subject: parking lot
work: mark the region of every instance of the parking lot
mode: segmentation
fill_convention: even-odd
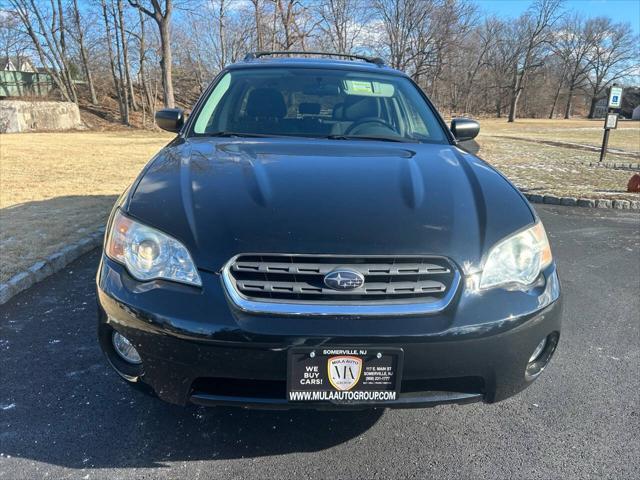
[[[65,478],[350,478],[354,477],[381,478],[636,478],[640,467],[640,355],[640,217],[638,213],[564,207],[537,206],[546,225],[559,266],[565,297],[565,315],[560,347],[550,366],[536,383],[520,395],[495,405],[444,406],[419,410],[343,412],[270,412],[222,408],[174,407],[129,389],[108,367],[96,343],[94,277],[100,252],[94,251],[0,307],[0,479]]]

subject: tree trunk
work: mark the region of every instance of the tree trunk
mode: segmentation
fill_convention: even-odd
[[[570,87],[567,98],[566,107],[565,105],[564,119],[569,119],[571,115],[572,102],[573,98],[574,88]]]
[[[288,51],[294,43],[292,32],[292,5],[291,0],[288,0],[287,5],[286,12],[283,5],[282,0],[278,0],[277,5],[279,12],[284,35],[284,50]]]
[[[555,94],[550,113],[548,119],[553,119],[555,114],[555,110],[558,102],[561,88],[561,84],[560,84],[557,89]]]
[[[113,9],[113,2],[112,5],[112,14],[114,26],[116,45],[117,68],[119,81],[118,87],[119,97],[121,101],[121,119],[123,124],[129,125],[129,100],[128,87],[126,82],[121,59],[122,58],[121,47],[121,43],[123,40],[119,34],[120,31],[115,9]]]
[[[74,82],[72,78],[67,57],[67,50],[65,33],[66,29],[64,21],[64,14],[61,0],[58,0],[58,11],[59,19],[58,23],[60,40],[59,42],[60,48],[60,55],[64,68],[63,74],[67,80],[73,103],[78,103],[77,94]]]
[[[160,0],[154,0],[150,3],[153,5],[153,11],[149,10],[140,4],[138,0],[128,0],[129,4],[146,15],[154,19],[158,27],[159,31],[161,46],[161,55],[160,64],[162,75],[164,107],[169,108],[174,108],[175,104],[172,77],[171,28],[172,7],[172,0],[164,0],[165,10],[163,14]]]
[[[596,103],[597,105],[598,98],[596,94],[594,94],[591,99],[589,112],[588,117],[589,119],[593,119],[595,115]]]
[[[146,45],[145,20],[143,13],[139,10],[140,27],[139,48],[139,80],[142,87],[143,97],[142,102],[143,108],[146,103],[148,110],[152,110],[151,99],[151,94],[147,80],[145,67],[146,55],[145,51]]]
[[[172,80],[172,55],[170,41],[170,18],[164,18],[158,22],[160,33],[161,49],[162,53],[160,63],[162,73],[163,85],[163,98],[165,108],[175,108],[174,94]]]
[[[276,43],[277,21],[278,5],[280,1],[281,0],[274,0],[273,16],[272,21],[272,27],[271,50],[273,51],[277,50],[276,47]]]
[[[126,124],[124,110],[121,88],[119,86],[118,77],[116,71],[115,60],[114,58],[109,17],[105,0],[101,0],[101,3],[104,21],[110,66],[111,73],[119,105],[119,110],[122,123]],[[117,29],[116,34],[117,36]]]
[[[254,17],[256,33],[256,47],[257,51],[261,51],[263,47],[261,21],[260,0],[252,0],[254,7]]]
[[[90,100],[93,105],[98,105],[97,97],[91,71],[89,67],[88,57],[84,41],[84,33],[82,29],[82,25],[78,5],[78,0],[73,0],[73,7],[74,19],[78,33],[78,41],[80,50],[80,54],[84,72],[87,80],[90,96]]]
[[[514,94],[513,94],[510,102],[508,120],[509,123],[513,123],[516,120],[517,116],[517,106],[519,98],[521,94],[521,90],[519,90]]]
[[[225,33],[225,4],[224,0],[219,0],[218,30],[219,36],[220,63],[219,67],[222,71],[226,65],[226,60],[227,54],[226,50]]]
[[[516,72],[515,75],[510,102],[508,120],[509,123],[513,123],[516,119],[517,115],[517,108],[519,99],[523,90],[522,86],[524,74],[524,70],[520,73]]]
[[[132,81],[131,80],[130,69],[128,57],[128,47],[125,35],[125,30],[123,10],[122,0],[118,0],[117,3],[118,15],[120,31],[120,35],[122,46],[124,76],[126,83],[125,87],[127,90],[128,103],[133,111],[137,111],[137,104],[135,98]]]
[[[549,119],[553,119],[554,115],[555,115],[555,111],[560,94],[561,89],[564,82],[567,68],[566,64],[564,65],[562,73],[561,78],[555,93],[554,98],[549,116]]]
[[[549,115],[548,119],[553,119],[555,115],[555,112],[559,98],[561,87],[559,86],[555,93],[554,98],[551,109]]]

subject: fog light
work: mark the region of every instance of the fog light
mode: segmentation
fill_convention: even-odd
[[[546,345],[547,341],[546,337],[542,339],[542,340],[537,346],[533,352],[529,360],[529,363],[534,362],[540,355],[544,349]]]
[[[118,355],[127,362],[133,364],[141,364],[142,362],[141,358],[139,354],[131,342],[125,337],[119,333],[113,330],[112,338],[112,342],[115,350]]]
[[[528,381],[532,381],[540,375],[552,357],[558,344],[559,336],[559,332],[553,332],[543,339],[534,350],[530,357],[525,370],[525,379]]]

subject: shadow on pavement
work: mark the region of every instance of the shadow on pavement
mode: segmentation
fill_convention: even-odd
[[[66,195],[14,204],[0,209],[0,271],[4,281],[17,273],[30,267],[36,262],[51,254],[61,250],[73,242],[78,241],[95,231],[98,226],[104,225],[109,212],[117,199],[117,195],[88,194],[86,195]]]
[[[382,415],[382,411],[339,412],[289,411],[278,412],[225,408],[179,407],[167,404],[130,388],[109,369],[95,341],[96,312],[95,308],[94,277],[99,255],[97,251],[76,261],[66,269],[16,297],[0,308],[0,354],[2,358],[0,398],[0,453],[70,468],[162,467],[164,462],[245,458],[321,450],[340,444],[360,435],[374,425]]]

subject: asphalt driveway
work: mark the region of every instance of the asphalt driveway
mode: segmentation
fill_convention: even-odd
[[[441,406],[425,410],[345,412],[270,412],[220,408],[174,407],[129,389],[107,366],[95,341],[94,275],[100,253],[94,251],[0,308],[0,479],[39,478],[305,478],[536,478],[637,478],[640,471],[640,217],[639,213],[545,206],[539,208],[557,257],[565,296],[564,327],[557,356],[541,378],[524,393],[496,405]]]

